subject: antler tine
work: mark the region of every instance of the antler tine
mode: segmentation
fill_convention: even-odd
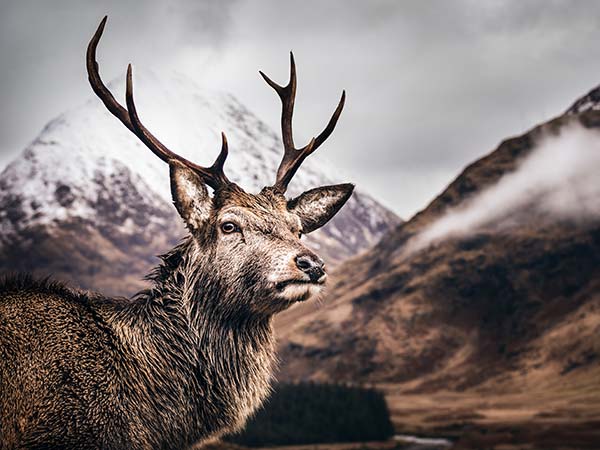
[[[223,166],[228,153],[228,144],[224,133],[222,133],[222,147],[220,153],[212,167],[206,168],[198,165],[176,154],[168,149],[162,144],[144,127],[139,118],[134,100],[133,93],[132,68],[130,63],[127,68],[126,87],[126,103],[129,116],[134,132],[143,143],[154,153],[166,162],[173,159],[182,162],[189,167],[195,170],[203,179],[206,183],[214,189],[217,189],[225,185],[230,183],[223,171]]]
[[[88,75],[88,79],[93,90],[102,101],[108,110],[115,116],[129,129],[133,132],[134,131],[126,109],[117,102],[112,94],[104,84],[100,78],[98,64],[96,60],[96,52],[97,46],[102,35],[107,21],[107,16],[104,16],[95,33],[88,44],[86,56],[86,64]]]
[[[97,30],[88,44],[86,62],[89,82],[96,95],[100,98],[109,111],[115,116],[147,146],[151,151],[164,161],[177,160],[197,172],[206,183],[214,189],[218,189],[230,183],[223,171],[223,165],[228,153],[227,141],[224,134],[222,134],[222,148],[214,164],[208,168],[202,167],[171,151],[146,129],[139,119],[133,98],[133,88],[131,64],[127,70],[127,80],[126,95],[127,109],[120,105],[102,81],[100,76],[96,59],[96,48],[101,37],[107,20],[107,15],[102,20]]]
[[[315,145],[313,150],[315,150],[331,135],[334,130],[342,111],[345,104],[345,100],[346,94],[344,89],[343,91],[340,100],[326,127],[315,139]]]
[[[297,80],[296,79],[296,71],[293,53],[290,51],[290,78],[288,84],[285,86],[281,86],[273,81],[261,71],[259,72],[263,78],[278,94],[282,102],[282,113],[281,118],[282,138],[286,152],[290,149],[295,149],[294,146],[292,128],[292,119],[295,100]]]
[[[345,101],[345,90],[342,95],[337,107],[324,130],[315,138],[312,138],[310,142],[305,146],[299,149],[294,148],[292,125],[292,120],[297,83],[295,62],[292,51],[290,53],[290,78],[288,84],[284,86],[279,85],[273,81],[261,71],[259,72],[266,82],[270,86],[276,91],[282,102],[282,111],[281,118],[282,138],[284,146],[284,155],[277,171],[276,183],[272,187],[281,193],[285,192],[289,183],[306,157],[315,151],[332,133],[336,125],[343,108]]]

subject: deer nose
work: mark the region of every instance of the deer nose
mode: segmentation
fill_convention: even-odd
[[[297,256],[295,261],[298,269],[305,273],[309,276],[311,282],[318,282],[325,274],[324,265],[324,261],[320,258],[313,254],[303,254],[298,256]]]

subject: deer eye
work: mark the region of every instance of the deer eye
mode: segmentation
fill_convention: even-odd
[[[229,234],[240,231],[240,229],[235,223],[231,222],[223,222],[220,227],[222,232],[226,234]]]

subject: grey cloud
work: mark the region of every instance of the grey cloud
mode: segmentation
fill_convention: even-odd
[[[143,2],[55,0],[51,2],[26,0],[0,3],[0,45],[1,77],[0,87],[2,118],[0,125],[0,149],[11,154],[32,139],[45,123],[55,115],[85,99],[90,93],[84,67],[84,53],[87,42],[104,14],[110,15],[107,33],[101,45],[102,70],[107,80],[123,73],[127,63],[132,60],[147,65],[160,65],[164,55],[170,55],[177,46],[199,44],[216,48],[226,39],[229,10],[234,1],[177,1],[168,3],[157,0]],[[0,162],[6,162],[7,155],[2,155]]]
[[[287,77],[287,51],[294,50],[298,66],[299,85],[295,124],[297,142],[306,141],[323,127],[344,88],[348,91],[348,104],[335,133],[315,157],[333,160],[350,178],[405,216],[421,208],[469,162],[493,149],[501,139],[518,133],[563,111],[576,98],[600,82],[600,3],[561,1],[387,1],[213,1],[83,2],[61,0],[50,2],[19,1],[0,5],[0,38],[1,84],[0,163],[5,162],[37,134],[46,121],[90,95],[82,62],[84,48],[99,19],[107,12],[111,18],[100,51],[103,75],[108,79],[123,75],[127,62],[153,67],[155,71],[178,69],[208,86],[231,91],[274,128],[278,129],[279,101],[256,74],[260,68],[282,83]]]

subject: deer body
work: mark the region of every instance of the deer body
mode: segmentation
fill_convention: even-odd
[[[266,317],[229,320],[190,307],[190,302],[204,299],[193,298],[166,280],[155,280],[155,289],[140,294],[132,301],[73,291],[59,285],[22,278],[6,282],[0,297],[0,316],[3,320],[0,336],[0,385],[2,413],[0,448],[39,447],[124,449],[187,448],[198,441],[239,428],[267,394],[274,357],[274,346],[270,319]],[[164,258],[170,258],[189,247],[188,242]],[[179,277],[188,275],[178,267]]]
[[[20,277],[0,281],[0,449],[26,448],[103,449],[183,449],[240,428],[267,395],[275,358],[272,317],[293,304],[318,295],[326,279],[323,261],[300,242],[300,235],[317,229],[331,219],[349,198],[354,186],[346,184],[314,188],[289,201],[284,194],[288,184],[303,160],[331,134],[343,107],[344,95],[326,129],[301,150],[293,147],[291,123],[296,83],[294,60],[292,56],[290,82],[283,88],[263,75],[282,100],[282,130],[285,152],[274,184],[253,195],[228,180],[222,169],[229,149],[224,134],[221,152],[212,167],[201,167],[168,150],[140,122],[134,105],[131,66],[127,74],[127,109],[118,104],[101,80],[94,54],[105,25],[105,17],[88,46],[87,65],[91,86],[112,113],[169,166],[173,202],[190,233],[185,241],[162,257],[162,262],[149,277],[153,286],[128,300],[73,290],[60,284]]]

